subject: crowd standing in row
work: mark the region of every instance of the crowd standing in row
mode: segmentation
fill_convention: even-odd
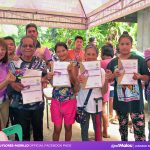
[[[85,124],[80,123],[81,131],[81,135],[82,141],[88,141],[89,139],[88,133],[90,116],[92,118],[93,128],[96,134],[96,117],[98,114],[100,121],[99,125],[101,133],[99,139],[110,137],[108,133],[108,125],[109,117],[106,110],[106,106],[109,100],[110,108],[110,116],[113,117],[113,109],[115,110],[119,123],[119,130],[122,141],[128,141],[128,133],[129,113],[130,115],[134,132],[135,141],[145,141],[145,118],[144,111],[143,88],[142,84],[145,83],[145,96],[150,108],[150,88],[149,79],[150,57],[150,49],[145,50],[144,55],[145,55],[145,59],[131,52],[133,41],[131,36],[126,31],[121,35],[118,41],[118,45],[119,53],[114,58],[114,51],[113,47],[110,43],[106,43],[101,49],[101,58],[100,65],[101,63],[102,88],[82,89],[79,85],[83,83],[83,76],[79,74],[80,62],[85,61],[96,61],[99,55],[99,51],[96,46],[96,38],[90,38],[88,44],[84,50],[83,47],[83,39],[80,35],[75,37],[75,48],[69,51],[66,44],[62,42],[58,42],[55,46],[55,55],[47,48],[41,47],[41,45],[37,39],[38,35],[37,26],[34,24],[28,24],[26,27],[26,35],[21,39],[19,47],[17,49],[13,38],[8,36],[0,39],[0,128],[2,129],[6,127],[8,122],[8,118],[10,118],[11,124],[21,124],[23,131],[23,141],[30,141],[30,129],[32,126],[33,134],[33,139],[36,141],[43,141],[43,124],[44,98],[40,102],[36,102],[28,104],[23,104],[23,98],[21,92],[25,87],[21,82],[21,79],[24,74],[24,70],[29,69],[38,70],[42,71],[41,81],[43,88],[48,84],[52,83],[52,81],[54,74],[51,67],[51,62],[55,61],[66,62],[71,62],[68,68],[69,78],[70,76],[71,87],[53,87],[51,107],[50,108],[52,122],[54,123],[53,140],[58,142],[63,124],[64,121],[65,135],[65,141],[71,141],[72,133],[72,125],[74,124],[78,107],[83,107],[86,99],[88,99],[85,110],[86,112]],[[137,81],[138,85],[122,85],[118,84],[118,77],[121,76],[121,70],[118,69],[118,62],[122,60],[126,60],[129,59],[136,59],[138,62],[138,73],[134,73],[133,79]],[[98,110],[96,109],[96,105],[94,99],[98,97],[102,100],[98,100]],[[148,125],[150,132],[150,122],[149,120]],[[17,135],[14,139],[18,140]],[[150,139],[150,133],[149,135],[149,141]]]

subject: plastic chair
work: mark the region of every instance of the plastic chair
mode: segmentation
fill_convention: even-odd
[[[48,88],[43,89],[44,96],[46,103],[46,107],[47,121],[47,127],[49,130],[49,107],[51,104],[52,96],[52,92],[53,88],[50,87]]]
[[[17,134],[17,135],[19,139],[19,141],[22,141],[23,137],[22,130],[22,128],[20,124],[16,124],[16,125],[11,126],[7,128],[2,129],[3,132],[8,136],[15,134]]]
[[[51,104],[51,97],[46,97],[46,95],[44,95],[46,102],[46,107],[47,121],[47,127],[49,130],[49,107]]]

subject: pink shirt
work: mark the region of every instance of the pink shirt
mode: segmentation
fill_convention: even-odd
[[[102,68],[106,71],[107,66],[112,59],[104,59],[106,60],[101,60],[101,68]],[[108,86],[108,90],[106,94],[103,95],[103,101],[105,102],[109,101],[110,93],[110,83]]]
[[[44,51],[43,56],[39,56],[39,53],[35,52],[35,56],[39,57],[45,60],[46,61],[53,59],[52,58],[52,52],[46,47]],[[20,51],[19,46],[16,51],[16,55],[20,56],[21,54],[21,49]],[[39,49],[39,48],[38,47],[38,49]],[[42,48],[41,47],[41,49],[42,49]]]
[[[6,79],[8,72],[8,68],[7,64],[0,63],[0,83],[4,81]],[[6,86],[4,89],[0,90],[0,104],[2,100],[3,100],[4,96],[6,93]]]

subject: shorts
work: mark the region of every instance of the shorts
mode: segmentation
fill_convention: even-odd
[[[114,90],[111,90],[110,93],[110,97],[114,97]]]
[[[76,100],[66,100],[62,102],[59,101],[55,99],[52,99],[51,106],[50,111],[51,109],[51,116],[52,122],[56,125],[62,125],[63,118],[64,120],[64,124],[67,125],[71,125],[75,122],[76,110],[77,104]]]

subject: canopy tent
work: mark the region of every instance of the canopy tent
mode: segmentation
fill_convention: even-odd
[[[40,26],[45,26],[49,27],[62,28],[83,29],[87,29],[107,22],[114,20],[132,13],[150,6],[150,0],[0,0],[0,23],[3,24],[23,24],[34,23]]]

